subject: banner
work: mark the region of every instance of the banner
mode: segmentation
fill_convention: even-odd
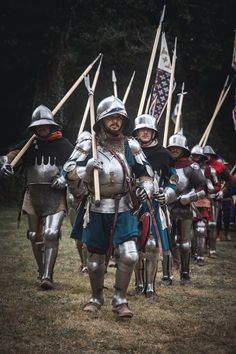
[[[149,114],[153,115],[157,120],[161,114],[166,104],[168,97],[169,85],[171,73],[171,63],[168,50],[165,34],[162,32],[161,44],[161,48],[157,70],[155,81],[151,97],[151,103],[149,111]]]

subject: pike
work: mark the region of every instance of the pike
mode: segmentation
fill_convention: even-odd
[[[210,124],[209,128],[207,132],[204,140],[202,146],[203,148],[206,145],[209,135],[213,125],[215,119],[217,114],[219,111],[229,91],[231,87],[233,81],[235,77],[235,75],[232,81],[225,92],[222,98],[218,107],[217,108],[216,112],[211,121]]]
[[[148,68],[144,85],[139,107],[138,111],[137,116],[141,115],[143,111],[144,104],[146,97],[149,84],[152,71],[156,53],[159,41],[161,31],[162,23],[164,19],[165,9],[166,6],[164,5],[162,13],[156,33],[151,55]]]
[[[180,123],[182,111],[182,107],[184,95],[188,93],[186,92],[184,92],[184,86],[185,88],[184,82],[183,82],[181,90],[181,93],[177,95],[180,96],[179,104],[175,127],[174,134],[178,133],[180,130]]]
[[[87,74],[92,68],[96,62],[101,56],[102,54],[100,53],[94,61],[90,64],[76,81],[66,94],[57,105],[54,109],[53,108],[52,114],[55,115],[65,102],[78,86]],[[36,136],[34,133],[31,137],[19,152],[16,157],[12,160],[11,165],[13,167],[15,166],[24,154],[28,149],[35,138]]]
[[[171,104],[173,89],[174,76],[176,59],[176,54],[177,40],[177,36],[175,39],[174,50],[172,60],[171,70],[171,74],[169,86],[168,96],[167,107],[164,132],[163,142],[163,146],[166,147],[167,145],[168,132],[169,128],[170,114]]]
[[[150,103],[151,99],[151,91],[148,97],[147,104],[146,102],[145,114],[148,114],[149,110]]]
[[[117,92],[117,83],[116,85],[117,80],[116,77],[115,72],[116,71],[112,70],[112,80],[113,84],[114,96],[117,97],[118,97]]]
[[[128,86],[124,95],[124,96],[122,100],[124,104],[125,104],[130,91],[133,80],[136,72],[134,71]]]
[[[228,75],[225,82],[222,90],[218,99],[214,112],[210,121],[200,140],[198,145],[203,147],[203,144],[206,138],[207,134],[209,135],[208,132],[210,132],[211,129],[216,116],[218,112],[221,105],[221,102],[223,98],[224,94],[225,93],[229,78],[229,75]]]
[[[90,104],[89,97],[87,103],[85,110],[80,127],[78,134],[79,135],[83,132],[84,128],[87,118],[90,106]],[[101,57],[95,74],[92,86],[91,88],[94,93],[97,83],[100,72],[101,65],[102,63],[103,55],[101,55]]]
[[[93,132],[93,127],[95,123],[95,119],[94,102],[94,93],[91,88],[90,86],[90,82],[89,75],[87,75],[84,79],[85,85],[88,91],[89,98],[90,114],[91,136],[92,134],[92,154],[94,159],[97,159],[97,153],[96,138],[94,130]],[[93,172],[94,176],[94,180],[95,198],[95,205],[98,206],[100,205],[100,192],[99,177],[99,173],[97,168],[95,168]]]

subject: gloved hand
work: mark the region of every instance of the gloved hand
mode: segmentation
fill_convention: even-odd
[[[156,195],[155,196],[155,200],[157,200],[160,205],[165,205],[166,203],[166,196],[164,192],[160,192]]]
[[[62,175],[60,176],[55,176],[51,184],[51,187],[57,189],[61,190],[65,188],[67,184],[65,177]]]
[[[98,159],[90,158],[87,163],[86,166],[86,171],[87,175],[92,176],[93,171],[95,168],[99,170],[97,171],[102,171],[103,169],[103,163]]]
[[[0,172],[1,176],[8,177],[13,175],[14,173],[13,167],[8,163],[4,163],[1,168]]]
[[[222,200],[223,198],[223,192],[221,189],[219,192],[215,194],[216,201],[217,200]]]
[[[147,198],[147,194],[144,188],[138,187],[137,186],[135,193],[136,191],[136,195],[139,202],[141,203],[145,202]]]

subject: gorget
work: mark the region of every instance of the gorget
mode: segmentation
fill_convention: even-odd
[[[125,136],[122,134],[117,135],[119,136],[112,136],[107,134],[102,130],[99,134],[98,138],[98,142],[104,149],[109,150],[114,150],[123,154],[124,154],[124,148]]]

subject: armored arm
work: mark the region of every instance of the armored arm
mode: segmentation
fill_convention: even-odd
[[[184,205],[191,204],[189,203],[195,202],[200,199],[204,198],[206,195],[205,191],[203,190],[202,190],[198,192],[192,191],[186,194],[181,195],[178,199],[181,204]]]
[[[85,168],[86,161],[91,150],[92,144],[92,142],[91,133],[84,131],[78,137],[75,148],[68,160],[64,165],[63,167],[62,174],[66,180],[71,181],[73,181],[84,178],[86,173],[86,166]]]

